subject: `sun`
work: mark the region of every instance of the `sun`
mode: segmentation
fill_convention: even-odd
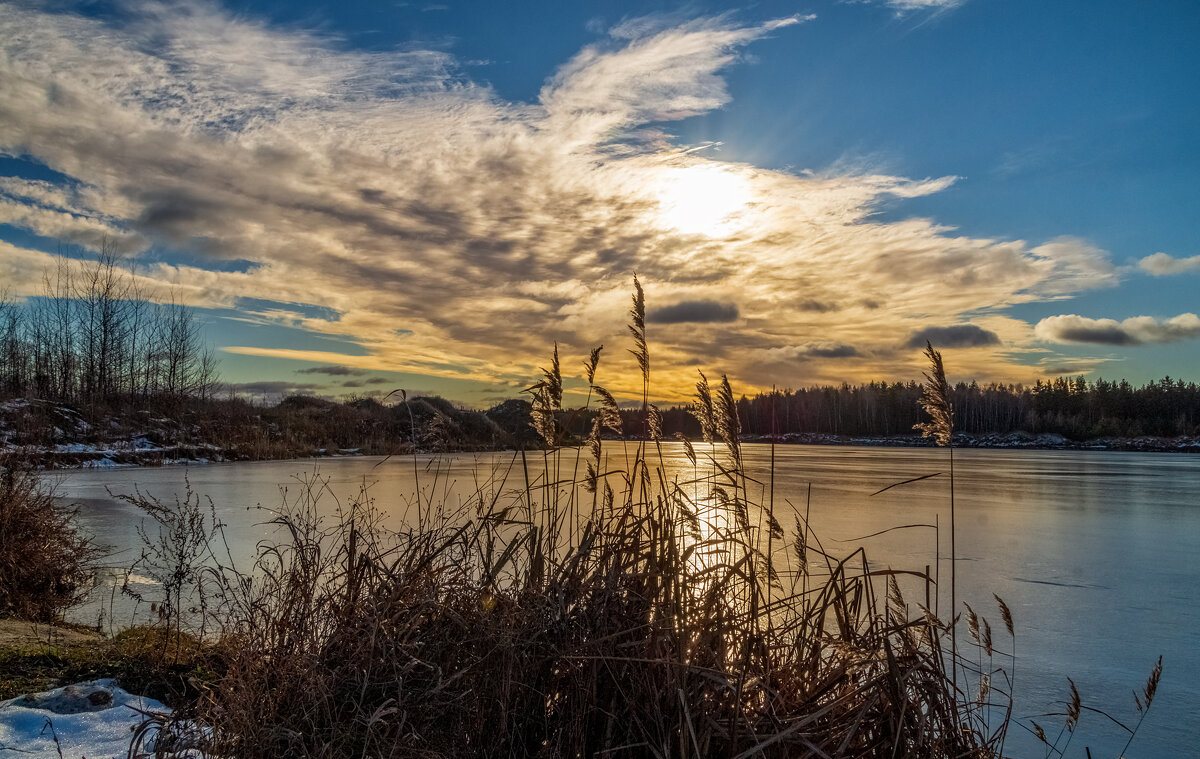
[[[682,168],[665,169],[661,174],[656,192],[659,203],[658,218],[663,225],[683,233],[717,237],[727,236],[741,229],[746,224],[745,213],[751,201],[750,185],[745,177],[726,167],[709,163]]]

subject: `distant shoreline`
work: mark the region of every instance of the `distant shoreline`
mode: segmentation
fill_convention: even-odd
[[[123,441],[115,444],[71,444],[48,447],[7,448],[6,453],[19,456],[46,470],[139,468],[180,465],[322,458],[336,459],[388,454],[384,452],[354,448],[331,450],[321,449],[280,457],[252,457],[211,444],[158,447],[137,446]],[[1177,437],[1099,438],[1075,442],[1059,435],[1018,433],[982,435],[959,434],[955,436],[954,447],[961,449],[1024,450],[1065,450],[1200,454],[1200,437]],[[933,447],[930,440],[916,436],[850,436],[821,433],[791,433],[784,435],[742,435],[741,442],[749,444],[767,444],[819,446],[926,448]],[[448,455],[517,449],[511,448],[463,447],[448,451],[418,450],[417,454],[444,453]],[[639,442],[640,438],[630,437],[623,440]]]
[[[1200,438],[1188,436],[1170,438],[1149,436],[1130,438],[1107,437],[1076,441],[1051,433],[1034,434],[1018,432],[1014,433],[969,434],[956,432],[953,443],[955,448],[970,448],[1008,450],[1103,450],[1137,452],[1155,452],[1200,453]],[[846,436],[821,433],[790,433],[775,437],[775,442],[785,444],[820,445],[840,445],[860,447],[935,447],[930,439],[917,436]],[[771,443],[772,435],[742,435],[742,443]]]

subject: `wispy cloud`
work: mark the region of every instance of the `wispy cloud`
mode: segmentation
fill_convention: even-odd
[[[967,0],[880,0],[886,5],[900,12],[927,11],[942,11],[951,9],[964,4]]]
[[[724,106],[730,99],[722,74],[755,39],[793,33],[800,16],[744,25],[729,17],[685,19],[658,16],[625,22],[550,73],[535,103],[510,102],[468,78],[459,62],[443,50],[357,52],[318,34],[269,26],[203,2],[129,5],[120,25],[15,5],[0,5],[0,151],[34,158],[71,179],[70,184],[0,183],[0,221],[95,249],[105,237],[131,255],[163,247],[186,253],[196,266],[146,265],[140,275],[173,287],[183,303],[228,308],[250,297],[306,306],[247,316],[352,339],[364,354],[233,345],[229,352],[494,383],[521,383],[535,374],[550,340],[582,355],[590,346],[620,339],[632,272],[645,281],[650,303],[669,314],[650,329],[662,392],[686,394],[697,359],[761,385],[911,374],[920,357],[896,348],[913,333],[1025,302],[1065,297],[1118,281],[1105,252],[1072,237],[1037,243],[965,236],[928,218],[881,222],[876,209],[948,189],[954,177],[906,178],[859,169],[791,173],[724,161],[676,144],[663,124]],[[1032,377],[1034,369],[1011,365],[1004,350],[1034,340],[1027,326],[1004,321],[991,328],[1004,343],[971,350],[958,369],[986,376]],[[0,258],[16,294],[36,292],[46,255],[23,249]],[[670,319],[669,304],[730,304],[736,292],[736,323],[710,308],[707,319]],[[619,351],[611,352],[618,390],[630,365]],[[254,267],[223,272],[226,261],[251,261]]]
[[[1106,364],[1115,360],[1111,357],[1088,358],[1053,357],[1045,359],[1039,362],[1038,366],[1041,373],[1051,376],[1074,376],[1085,375],[1098,370]]]
[[[1166,253],[1160,252],[1143,258],[1138,261],[1139,268],[1154,276],[1167,276],[1196,271],[1200,271],[1200,255],[1183,258],[1175,258]]]
[[[1054,316],[1043,319],[1035,327],[1036,334],[1043,340],[1060,343],[1077,343],[1128,346],[1150,343],[1169,343],[1181,340],[1200,337],[1200,317],[1193,313],[1186,313],[1166,319],[1159,319],[1148,316],[1138,316],[1119,321],[1107,318],[1095,319],[1072,314]]]

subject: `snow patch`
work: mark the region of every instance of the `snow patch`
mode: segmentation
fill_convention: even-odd
[[[143,712],[165,714],[170,711],[160,702],[131,694],[116,686],[112,679],[102,679],[67,686],[42,693],[31,694],[0,703],[0,751],[6,755],[11,751],[13,756],[55,759],[60,756],[67,757],[85,756],[91,759],[127,757],[133,732],[146,718]]]
[[[58,444],[54,446],[54,451],[58,453],[96,453],[101,450],[96,445],[88,443],[74,442],[68,443]]]
[[[124,466],[107,457],[105,458],[85,461],[80,464],[81,468],[88,469],[112,469]]]

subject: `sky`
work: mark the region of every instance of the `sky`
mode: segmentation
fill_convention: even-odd
[[[926,339],[943,350],[950,379],[1028,383],[1055,376],[1149,379],[1200,376],[1200,45],[1200,4],[997,0],[867,0],[831,2],[274,2],[18,2],[0,3],[0,286],[13,298],[37,297],[56,254],[88,259],[106,246],[126,259],[156,296],[193,307],[229,384],[249,394],[377,395],[401,388],[483,407],[520,395],[559,344],[570,402],[585,389],[582,364],[592,346],[605,345],[597,380],[626,399],[641,395],[626,329],[634,274],[645,286],[655,399],[685,399],[700,371],[729,376],[738,392],[829,383],[919,379]]]

